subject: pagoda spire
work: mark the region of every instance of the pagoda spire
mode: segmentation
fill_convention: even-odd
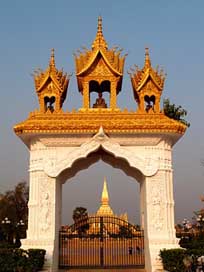
[[[103,192],[102,190],[101,200],[101,204],[96,214],[99,216],[113,216],[113,212],[110,206],[109,205],[109,197],[107,185],[106,179],[104,176]]]
[[[102,18],[100,15],[98,18],[98,22],[97,33],[95,39],[92,44],[92,49],[94,49],[92,50],[97,49],[102,47],[106,49],[108,48],[108,46],[103,35],[102,26]]]
[[[102,190],[101,203],[103,205],[108,205],[109,203],[109,196],[107,186],[106,177],[104,177],[103,192]]]

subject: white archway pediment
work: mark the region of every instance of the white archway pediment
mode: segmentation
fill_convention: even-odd
[[[139,156],[132,152],[124,146],[112,141],[104,132],[102,126],[97,133],[91,139],[80,146],[79,147],[75,147],[70,150],[57,160],[53,158],[44,158],[44,170],[47,175],[51,177],[56,177],[63,171],[71,167],[77,160],[85,158],[90,154],[102,148],[103,150],[117,158],[123,159],[128,162],[130,166],[135,168],[141,172],[145,176],[153,176],[157,172],[159,165],[158,159],[150,158]]]
[[[102,144],[102,148],[109,153],[111,153],[114,157],[123,159],[127,161],[131,167],[133,167],[140,171],[144,176],[153,176],[157,172],[159,167],[159,163],[158,159],[152,158],[148,158],[146,157],[144,158],[135,154],[126,148],[119,145],[119,144],[110,141],[106,141]]]

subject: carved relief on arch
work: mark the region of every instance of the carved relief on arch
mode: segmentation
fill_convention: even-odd
[[[113,155],[114,157],[123,159],[127,161],[131,167],[133,167],[140,171],[144,176],[152,176],[158,171],[159,165],[159,160],[155,159],[156,158],[144,157],[140,157],[136,155],[125,147],[122,147],[118,144],[111,142],[105,141],[102,146],[104,150]]]
[[[140,157],[136,155],[125,147],[120,146],[119,144],[114,142],[104,133],[102,127],[98,133],[85,143],[78,147],[73,148],[65,155],[57,161],[54,161],[47,158],[44,161],[44,170],[48,176],[52,177],[56,177],[63,171],[67,169],[72,167],[72,166],[77,160],[87,158],[88,155],[95,152],[101,148],[105,151],[113,156],[113,157],[127,161],[130,166],[138,170],[145,176],[153,176],[157,171],[159,166],[159,162],[157,159],[146,157]]]

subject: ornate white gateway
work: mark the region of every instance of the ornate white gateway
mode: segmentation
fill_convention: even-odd
[[[184,133],[186,129],[185,125],[166,116],[160,108],[160,100],[165,78],[162,72],[152,68],[148,50],[146,50],[144,68],[138,68],[130,75],[135,99],[138,104],[138,108],[136,112],[121,111],[117,106],[117,95],[121,91],[123,71],[125,56],[120,56],[120,51],[109,50],[102,32],[102,21],[99,16],[97,34],[92,46],[92,50],[88,50],[75,57],[76,65],[76,73],[79,90],[83,97],[83,107],[77,111],[63,112],[62,106],[66,96],[69,81],[69,77],[61,70],[56,70],[53,50],[49,65],[45,72],[40,72],[34,76],[36,90],[39,100],[40,109],[30,113],[27,120],[14,127],[15,132],[30,149],[30,169],[29,220],[28,224],[27,237],[22,243],[23,248],[46,248],[46,266],[52,271],[58,271],[58,253],[59,243],[58,236],[61,223],[61,196],[62,184],[81,170],[101,159],[113,166],[121,169],[140,183],[140,211],[141,223],[145,237],[145,268],[147,272],[162,270],[159,254],[160,249],[178,247],[174,225],[174,210],[172,164],[172,147]],[[99,97],[92,103],[90,95],[95,92]],[[103,95],[106,91],[109,95],[109,101],[105,101]]]

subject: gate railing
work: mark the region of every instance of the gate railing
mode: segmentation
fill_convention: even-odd
[[[94,216],[96,217],[90,217],[82,218],[70,227],[63,227],[59,234],[59,268],[106,268],[129,267],[137,267],[144,268],[144,235],[142,230],[140,230],[135,226],[119,218],[110,216],[102,217]]]

